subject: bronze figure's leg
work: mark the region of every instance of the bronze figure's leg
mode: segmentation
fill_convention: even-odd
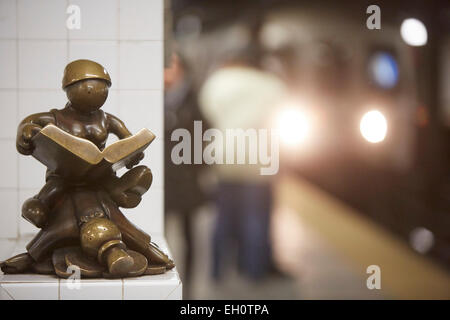
[[[150,188],[153,178],[151,171],[147,166],[137,166],[130,170],[120,177],[115,176],[111,176],[105,181],[104,186],[113,200],[119,207],[128,208],[135,208],[140,202],[143,194]]]
[[[40,228],[44,227],[47,223],[49,214],[58,198],[64,193],[65,187],[63,180],[60,177],[52,176],[37,195],[25,201],[22,207],[22,217],[37,227]]]
[[[105,210],[112,221],[117,225],[121,232],[123,241],[126,243],[127,247],[144,255],[148,259],[149,268],[153,266],[163,267],[164,271],[171,269],[174,267],[173,261],[155,245],[151,242],[151,238],[147,233],[140,229],[132,223],[125,217],[116,204],[106,192],[99,192],[99,198]],[[159,273],[160,269],[156,268],[153,274]]]
[[[29,270],[33,264],[35,262],[34,261],[28,253],[23,253],[18,255],[17,255],[8,259],[7,260],[0,263],[1,270],[6,274],[23,273]]]
[[[134,259],[127,253],[125,244],[121,241],[122,239],[120,231],[114,223],[108,219],[104,218],[93,218],[81,226],[80,235],[80,240],[82,249],[89,257],[98,259],[101,264],[106,264],[110,274],[117,276],[124,276],[131,270],[134,264]]]
[[[146,249],[143,253],[147,258],[149,261],[149,265],[155,265],[159,266],[161,265],[165,266],[167,270],[171,269],[175,266],[172,260],[161,250],[154,244],[153,243],[149,243]]]

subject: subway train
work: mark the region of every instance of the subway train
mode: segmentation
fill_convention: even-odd
[[[280,117],[281,139],[284,144],[281,155],[281,167],[283,171],[305,178],[346,202],[383,227],[400,237],[413,250],[430,257],[446,268],[450,268],[450,184],[448,108],[449,104],[446,91],[450,85],[448,73],[450,61],[449,40],[449,6],[424,7],[416,4],[407,5],[382,3],[379,7],[380,28],[370,28],[370,20],[375,12],[367,2],[341,7],[325,2],[318,6],[311,5],[293,6],[270,13],[261,28],[260,40],[267,53],[264,62],[269,68],[283,76],[295,97],[285,105]]]

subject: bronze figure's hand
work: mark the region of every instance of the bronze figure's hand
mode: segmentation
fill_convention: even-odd
[[[42,128],[38,125],[31,123],[30,123],[23,125],[19,130],[19,132],[16,143],[17,149],[20,153],[25,155],[29,155],[33,152],[33,148],[34,148],[31,141],[32,139]]]
[[[137,165],[144,157],[144,153],[142,152],[141,152],[137,154],[133,158],[126,166],[127,169],[130,169]]]

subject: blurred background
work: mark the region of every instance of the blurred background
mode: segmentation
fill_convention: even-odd
[[[164,97],[165,137],[165,229],[183,281],[184,298],[201,299],[323,299],[450,298],[450,167],[449,162],[450,112],[450,6],[447,1],[288,1],[264,0],[243,2],[186,0],[166,0],[165,5]],[[184,128],[194,133],[194,120],[201,120],[204,128],[259,128],[278,129],[280,134],[280,169],[278,175],[261,177],[248,166],[175,165],[171,160],[172,148],[179,142],[170,140],[173,129]],[[380,267],[381,289],[369,290],[367,284],[371,264]]]

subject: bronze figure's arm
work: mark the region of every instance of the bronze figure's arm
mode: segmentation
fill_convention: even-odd
[[[108,133],[112,133],[118,137],[119,139],[123,139],[128,137],[132,135],[125,125],[124,122],[112,114],[107,113],[106,112]],[[144,157],[144,153],[142,152],[138,154],[137,154],[131,162],[126,165],[127,168],[130,169],[134,166],[138,164]]]
[[[119,139],[123,139],[128,137],[132,135],[125,125],[124,122],[112,114],[107,113],[106,112],[108,133],[112,133],[118,137]]]
[[[44,112],[42,113],[38,113],[27,116],[24,120],[21,121],[18,127],[16,143],[16,147],[19,153],[26,155],[30,155],[33,151],[33,147],[31,143],[31,139],[44,127],[49,124],[55,124],[55,120],[54,115],[50,112]]]

